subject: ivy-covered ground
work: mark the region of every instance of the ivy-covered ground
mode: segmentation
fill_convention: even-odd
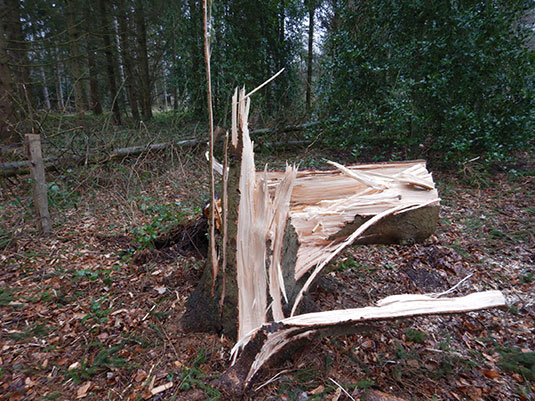
[[[182,333],[179,322],[187,298],[199,278],[204,261],[194,252],[182,256],[172,249],[148,252],[153,238],[175,224],[195,218],[206,199],[206,169],[201,151],[185,154],[142,156],[136,159],[48,174],[54,234],[42,238],[35,233],[27,176],[3,180],[0,201],[0,398],[8,400],[174,400],[191,387],[206,387],[206,399],[217,399],[218,393],[202,384],[227,369],[232,341],[218,335]],[[379,299],[391,294],[436,292],[448,289],[468,275],[474,275],[457,289],[457,295],[485,289],[502,289],[509,303],[506,309],[456,315],[411,318],[372,324],[360,335],[324,339],[283,365],[264,372],[248,400],[345,400],[349,399],[462,400],[535,400],[535,167],[527,156],[504,173],[502,168],[487,174],[473,161],[456,173],[434,173],[443,202],[438,232],[421,245],[354,246],[327,270],[312,294],[323,310],[371,305]],[[323,155],[314,155],[309,148],[297,154],[262,155],[272,166],[299,159],[301,166],[321,167]],[[329,154],[329,158],[351,163],[344,155]]]

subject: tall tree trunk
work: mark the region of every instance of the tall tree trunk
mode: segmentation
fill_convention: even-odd
[[[125,77],[126,79],[125,84],[133,119],[137,124],[140,120],[140,116],[136,96],[134,80],[134,73],[133,62],[131,57],[128,34],[129,30],[127,19],[127,11],[125,5],[124,0],[118,0],[118,14],[119,36],[121,52],[125,71]]]
[[[39,69],[41,79],[42,83],[42,89],[45,107],[46,110],[49,111],[51,110],[51,104],[49,96],[49,93],[46,80],[46,76],[45,72],[44,67],[42,64]]]
[[[9,58],[7,50],[7,42],[5,36],[6,32],[5,31],[4,20],[3,17],[0,21],[0,117],[0,143],[4,144],[8,143],[12,143],[16,141],[17,137],[14,126],[16,120],[14,102],[14,97],[10,72],[8,67],[9,63]],[[6,5],[4,0],[0,0],[0,15],[4,15]]]
[[[62,82],[63,80],[61,72],[61,63],[59,57],[59,50],[60,49],[56,48],[54,53],[55,63],[55,68],[57,87],[56,91],[57,97],[57,107],[59,111],[63,111],[65,107],[64,104],[64,99]]]
[[[189,0],[188,5],[189,9],[190,45],[190,67],[191,79],[188,86],[189,95],[193,104],[196,114],[204,115],[205,106],[204,97],[204,85],[205,81],[203,77],[202,56],[203,52],[200,38],[202,38],[202,16],[199,3],[195,0]]]
[[[313,53],[314,22],[315,18],[315,7],[314,0],[309,0],[308,7],[309,16],[308,37],[308,47],[307,70],[306,99],[306,112],[309,114],[311,110],[312,84]]]
[[[100,97],[98,79],[98,75],[95,57],[96,57],[96,44],[94,43],[95,37],[93,33],[95,26],[92,17],[94,11],[91,6],[90,2],[85,4],[84,10],[86,22],[87,40],[86,38],[87,58],[87,64],[89,83],[89,93],[88,95],[89,101],[88,105],[95,115],[99,115],[103,113]]]
[[[123,105],[124,103],[124,110],[126,113],[126,105],[129,104],[128,94],[126,88],[126,77],[123,58],[120,44],[119,31],[117,16],[114,16],[112,21],[113,31],[113,41],[115,49],[115,53],[117,57],[113,59],[116,60],[116,70],[118,73],[119,84],[122,100]]]
[[[4,5],[6,11],[4,15],[5,21],[5,33],[8,41],[7,46],[11,61],[11,67],[15,77],[12,88],[15,89],[18,102],[26,106],[18,110],[26,114],[31,114],[34,106],[32,101],[33,97],[31,94],[30,65],[28,57],[28,51],[21,20],[21,0],[5,0]]]
[[[116,81],[116,73],[114,63],[113,51],[111,33],[107,12],[106,0],[99,0],[99,7],[102,26],[102,33],[104,44],[104,50],[106,58],[106,63],[109,87],[112,104],[112,107],[115,123],[121,125],[121,114],[118,99],[118,95]]]
[[[135,10],[137,44],[138,60],[140,67],[141,97],[142,112],[144,120],[150,120],[152,117],[152,107],[151,84],[149,69],[146,26],[145,19],[145,14],[143,6],[143,0],[137,0]]]
[[[95,59],[96,55],[94,49],[88,49],[87,57],[89,77],[90,108],[96,115],[100,115],[103,111],[102,106],[100,99],[99,88],[97,74],[97,69]]]
[[[173,87],[172,91],[173,95],[173,110],[176,111],[178,110],[178,89],[176,85],[176,83]]]
[[[81,63],[79,47],[79,34],[77,26],[74,0],[66,0],[67,12],[67,29],[69,37],[70,49],[70,68],[75,100],[75,108],[77,116],[80,117],[83,113],[84,109],[83,92],[83,86],[81,68]]]

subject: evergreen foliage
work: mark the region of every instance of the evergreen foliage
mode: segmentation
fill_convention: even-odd
[[[443,154],[447,162],[458,161],[468,156],[485,154],[494,159],[500,159],[511,150],[529,146],[533,138],[533,90],[534,54],[532,49],[527,47],[526,36],[531,33],[520,22],[526,10],[523,0],[463,1],[438,2],[421,0],[388,1],[374,0],[345,0],[337,3],[332,10],[331,25],[326,44],[321,95],[321,116],[329,121],[330,141],[334,144],[351,147],[356,154],[370,148],[385,158],[430,156],[428,152]]]

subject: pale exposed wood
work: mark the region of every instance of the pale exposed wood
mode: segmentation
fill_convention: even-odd
[[[501,291],[487,291],[456,298],[434,298],[430,296],[409,294],[386,298],[378,302],[378,306],[321,312],[305,314],[284,319],[274,324],[269,324],[250,333],[235,345],[232,351],[234,355],[255,337],[262,332],[265,337],[261,348],[252,364],[245,380],[246,384],[250,382],[254,376],[268,360],[290,342],[309,336],[315,332],[327,329],[325,333],[329,333],[328,328],[349,325],[359,325],[365,322],[422,315],[458,313],[467,312],[496,307],[505,306],[505,299]]]
[[[249,137],[247,125],[247,104],[249,99],[243,101],[244,89],[240,93],[237,117],[243,145],[239,186],[240,196],[238,215],[237,252],[236,263],[239,301],[238,312],[239,319],[238,338],[241,338],[251,330],[265,322],[265,312],[267,308],[267,283],[265,271],[266,240],[268,224],[268,218],[266,214],[268,205],[268,195],[266,186],[256,180],[252,143]]]
[[[298,171],[296,182],[292,195],[290,215],[291,223],[296,230],[300,244],[294,277],[298,280],[313,268],[327,260],[332,260],[330,256],[343,240],[338,234],[357,217],[372,217],[399,207],[406,212],[421,207],[438,206],[440,200],[431,176],[425,167],[425,161],[418,160],[410,162],[400,162],[365,165],[343,166],[337,163],[331,162],[338,170],[314,171]],[[281,172],[269,172],[270,186],[275,185],[280,181]]]
[[[314,254],[316,261],[312,261],[316,266],[314,270],[298,293],[293,305],[291,315],[293,316],[303,296],[322,269],[337,255],[344,249],[351,244],[369,228],[385,217],[394,213],[402,210],[408,206],[404,205],[399,205],[378,214],[363,224],[347,238],[342,242],[334,241],[330,244],[310,252]],[[298,254],[298,261],[299,259],[299,252]],[[411,208],[414,205],[410,205]]]
[[[30,165],[30,172],[32,180],[32,189],[33,201],[36,211],[38,219],[38,226],[41,232],[45,234],[49,233],[51,229],[51,220],[48,208],[47,185],[46,186],[44,165],[42,156],[40,136],[32,134],[25,134],[25,146]]]
[[[173,387],[174,383],[173,382],[169,382],[154,388],[150,391],[151,393],[151,395],[156,395]]]
[[[228,176],[229,169],[228,168],[228,156],[229,136],[228,131],[225,134],[225,140],[223,154],[222,177],[222,185],[223,189],[222,194],[222,215],[223,219],[222,224],[223,233],[222,246],[222,270],[223,274],[222,287],[219,306],[220,312],[221,314],[226,294],[226,283],[227,279],[226,274],[227,259],[228,227]]]
[[[239,316],[238,339],[267,321],[267,288],[273,301],[272,306],[273,317],[278,320],[284,318],[282,307],[282,298],[286,297],[281,267],[281,255],[290,206],[290,199],[296,175],[296,168],[288,166],[281,179],[270,195],[267,184],[267,171],[256,173],[254,160],[253,145],[249,135],[247,119],[250,100],[242,89],[239,94],[235,113],[237,122],[232,125],[239,135],[242,143],[240,179],[239,183],[240,197],[238,213],[237,252],[236,263],[239,294]],[[269,267],[265,266],[268,260]]]
[[[216,279],[219,272],[219,262],[216,249],[215,232],[216,199],[215,192],[214,159],[214,126],[212,100],[211,77],[210,49],[208,33],[208,9],[207,0],[203,0],[203,23],[204,45],[204,51],[206,68],[207,90],[207,98],[209,118],[209,137],[210,191],[210,199],[212,207],[210,209],[210,222],[209,226],[210,234],[210,259],[212,267],[212,280],[211,295],[214,295]]]

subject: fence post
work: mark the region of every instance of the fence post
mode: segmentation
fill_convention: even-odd
[[[43,160],[42,156],[40,136],[33,134],[25,134],[25,145],[26,151],[30,165],[30,173],[32,180],[32,192],[34,205],[36,209],[38,221],[38,227],[43,234],[48,234],[51,229],[51,220],[48,208],[47,187],[45,179],[45,173]]]

